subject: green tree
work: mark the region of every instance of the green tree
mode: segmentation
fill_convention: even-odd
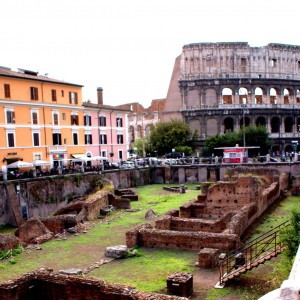
[[[155,125],[151,131],[148,142],[146,147],[148,151],[152,152],[157,151],[161,155],[170,152],[174,148],[182,146],[187,146],[194,149],[197,138],[197,131],[192,131],[184,121],[178,120],[172,120],[168,122],[161,122]]]
[[[283,231],[281,235],[281,240],[285,243],[287,244],[287,249],[286,253],[289,258],[293,258],[296,254],[297,251],[300,244],[300,211],[299,207],[293,207],[290,218],[291,226],[287,227]]]
[[[243,128],[237,132],[228,131],[222,135],[218,134],[210,137],[205,140],[205,145],[203,155],[210,155],[213,153],[217,155],[222,155],[222,150],[215,150],[215,148],[222,147],[233,147],[238,144],[241,146],[243,145],[243,137],[245,133],[245,140],[246,146],[258,146],[261,148],[255,149],[249,149],[250,155],[257,155],[258,153],[263,154],[267,154],[270,147],[271,146],[266,127],[260,126],[257,127],[253,126],[247,126],[244,133]]]
[[[139,156],[143,156],[143,154],[144,148],[146,143],[144,138],[139,138],[135,140],[135,141],[132,145],[133,150],[135,147],[136,149],[135,151],[134,149],[134,154],[137,154]]]

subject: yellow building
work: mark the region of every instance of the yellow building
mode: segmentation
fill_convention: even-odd
[[[28,162],[38,159],[49,161],[52,167],[62,163],[63,159],[68,159],[73,157],[80,153],[85,153],[86,149],[84,138],[85,117],[82,105],[82,85],[75,84],[49,78],[32,71],[21,69],[14,71],[8,68],[0,67],[0,165],[4,166],[19,159]]]

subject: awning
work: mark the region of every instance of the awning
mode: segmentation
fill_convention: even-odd
[[[7,162],[7,164],[9,164],[19,160],[23,160],[23,158],[18,156],[7,156],[3,158],[3,162]]]
[[[72,154],[72,157],[75,158],[79,159],[82,158],[82,159],[86,158],[86,155],[81,153],[77,153],[79,154]]]

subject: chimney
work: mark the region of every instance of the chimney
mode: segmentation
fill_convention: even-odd
[[[97,93],[98,103],[99,105],[103,105],[103,89],[102,87],[98,87],[97,89]]]

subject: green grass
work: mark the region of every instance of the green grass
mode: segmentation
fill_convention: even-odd
[[[129,285],[146,292],[158,292],[163,290],[166,286],[166,279],[169,274],[176,272],[186,272],[190,273],[194,271],[194,263],[197,258],[197,254],[195,253],[184,252],[177,250],[163,250],[140,248],[141,256],[127,259],[116,260],[108,264],[101,266],[101,268],[96,269],[88,274],[94,277],[103,279],[110,282],[117,282],[121,284]]]
[[[63,268],[84,268],[97,261],[104,255],[104,248],[113,245],[126,244],[125,237],[125,232],[137,224],[144,223],[154,223],[154,221],[145,220],[145,213],[152,208],[157,215],[162,215],[171,209],[177,208],[188,201],[196,198],[200,191],[194,189],[194,185],[188,185],[189,188],[185,194],[180,194],[169,192],[163,190],[163,185],[156,184],[139,188],[136,189],[140,195],[139,201],[135,201],[131,202],[131,206],[140,210],[133,212],[127,212],[123,210],[117,210],[112,213],[103,220],[95,220],[94,225],[86,234],[81,234],[78,236],[70,235],[67,240],[53,240],[42,245],[42,250],[26,250],[18,256],[14,265],[10,265],[8,261],[3,261],[1,267],[5,269],[5,272],[0,272],[0,281],[6,280],[25,273],[42,266],[46,266],[52,268],[56,271]],[[114,277],[113,282],[119,283],[119,279]]]
[[[100,260],[104,255],[105,247],[113,245],[125,244],[125,232],[137,224],[146,223],[154,223],[154,221],[145,220],[145,213],[151,208],[159,217],[172,209],[178,209],[180,205],[196,198],[200,191],[194,189],[195,185],[188,185],[187,193],[180,194],[164,191],[162,185],[151,185],[134,189],[139,193],[139,201],[131,201],[131,207],[139,210],[135,212],[129,212],[122,210],[115,211],[102,220],[95,220],[94,225],[87,233],[76,236],[69,236],[67,240],[58,241],[54,240],[42,245],[43,250],[25,250],[15,258],[16,264],[10,264],[8,260],[1,261],[0,268],[0,281],[6,280],[43,266],[52,268],[56,271],[65,268],[79,268],[83,269]],[[92,271],[87,275],[105,280],[109,282],[133,286],[140,290],[148,292],[165,292],[167,275],[177,271],[192,273],[196,271],[194,264],[197,260],[199,255],[195,252],[138,248],[141,256],[137,257],[115,260]],[[212,288],[208,292],[206,300],[218,300],[233,294],[241,300],[253,300],[280,286],[283,280],[287,278],[290,271],[291,263],[283,254],[275,259],[251,271],[231,282],[221,290]],[[245,240],[252,239],[278,225],[288,219],[292,206],[300,204],[300,197],[288,197],[272,205],[266,212],[250,229],[250,234],[246,235]]]

